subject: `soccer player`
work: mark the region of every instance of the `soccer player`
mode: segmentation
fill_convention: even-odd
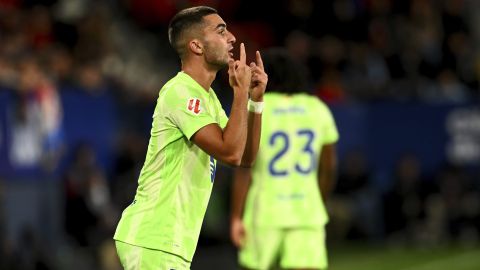
[[[265,70],[269,75],[268,90],[264,97],[265,107],[263,114],[260,146],[257,158],[252,168],[240,168],[235,171],[234,179],[231,221],[231,240],[239,249],[239,264],[246,269],[327,269],[327,256],[325,242],[325,226],[328,220],[324,201],[333,184],[336,170],[336,154],[335,145],[338,139],[338,134],[334,120],[328,107],[316,97],[305,93],[300,93],[304,88],[301,70],[283,49],[273,49],[263,53]]]
[[[241,43],[239,60],[234,60],[232,50],[235,38],[227,29],[226,24],[213,8],[201,6],[182,10],[174,16],[169,25],[169,40],[181,59],[181,72],[165,84],[160,91],[153,117],[151,136],[144,165],[139,177],[137,191],[133,202],[124,210],[114,236],[120,261],[125,269],[189,269],[196,247],[202,223],[213,185],[217,160],[235,166],[251,166],[258,150],[261,121],[262,102],[267,80],[260,54],[256,51],[256,63],[246,64],[245,45]],[[233,90],[233,102],[229,120],[211,86],[218,70],[228,66],[229,82]]]

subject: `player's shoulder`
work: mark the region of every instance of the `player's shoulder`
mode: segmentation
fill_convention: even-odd
[[[315,95],[309,94],[304,94],[309,97],[307,98],[312,101],[310,102],[317,104],[319,106],[326,108],[328,108],[328,106],[322,99]]]
[[[303,93],[289,94],[274,92],[267,92],[264,97],[264,101],[271,103],[276,103],[280,101],[284,101],[283,103],[287,102],[285,103],[292,105],[294,104],[299,105],[305,105],[310,107],[312,106],[314,107],[323,106],[324,104],[318,97],[307,93]]]
[[[325,105],[323,101],[321,99],[314,95],[307,93],[296,93],[298,94],[294,94],[293,97],[297,102],[307,104],[311,106],[323,106]]]
[[[264,101],[270,100],[274,100],[280,97],[281,95],[281,94],[274,92],[268,92],[264,94]]]
[[[310,110],[314,110],[318,114],[330,114],[331,112],[330,107],[320,98],[318,96],[306,93],[300,93],[302,94],[297,94],[298,102],[307,105]]]
[[[200,94],[197,88],[191,81],[192,79],[182,72],[179,72],[176,76],[171,79],[164,85],[160,91],[159,96],[162,99],[169,101],[194,97],[200,95]]]

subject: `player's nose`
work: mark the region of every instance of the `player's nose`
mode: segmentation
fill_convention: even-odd
[[[229,31],[228,32],[229,35],[227,41],[229,42],[227,43],[231,43],[234,44],[236,41],[236,39],[234,35]]]

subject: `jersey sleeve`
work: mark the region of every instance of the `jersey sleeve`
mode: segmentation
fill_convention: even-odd
[[[212,123],[217,123],[213,117],[208,113],[207,108],[208,97],[197,92],[184,85],[176,85],[165,94],[165,100],[164,104],[167,117],[173,124],[177,126],[186,137],[190,140],[193,135],[200,129],[205,126]]]
[[[339,134],[333,117],[331,112],[327,105],[320,101],[321,103],[321,113],[323,121],[322,122],[322,127],[324,136],[323,137],[323,144],[331,144],[337,142],[339,138]]]

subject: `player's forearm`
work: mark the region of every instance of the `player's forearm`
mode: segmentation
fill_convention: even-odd
[[[237,166],[241,164],[242,156],[245,148],[247,136],[247,121],[248,117],[246,107],[247,109],[248,92],[242,89],[234,89],[234,97],[233,101],[230,115],[229,120],[223,132],[223,141],[224,143],[223,148],[229,152],[227,160],[227,163]]]
[[[261,127],[262,115],[258,113],[250,112],[248,114],[248,120],[247,137],[245,149],[242,158],[241,167],[251,167],[254,162],[259,148],[259,144],[261,131]]]
[[[248,168],[236,168],[234,172],[234,177],[232,193],[231,212],[231,219],[242,219],[245,202],[247,196],[251,181],[251,170]]]

